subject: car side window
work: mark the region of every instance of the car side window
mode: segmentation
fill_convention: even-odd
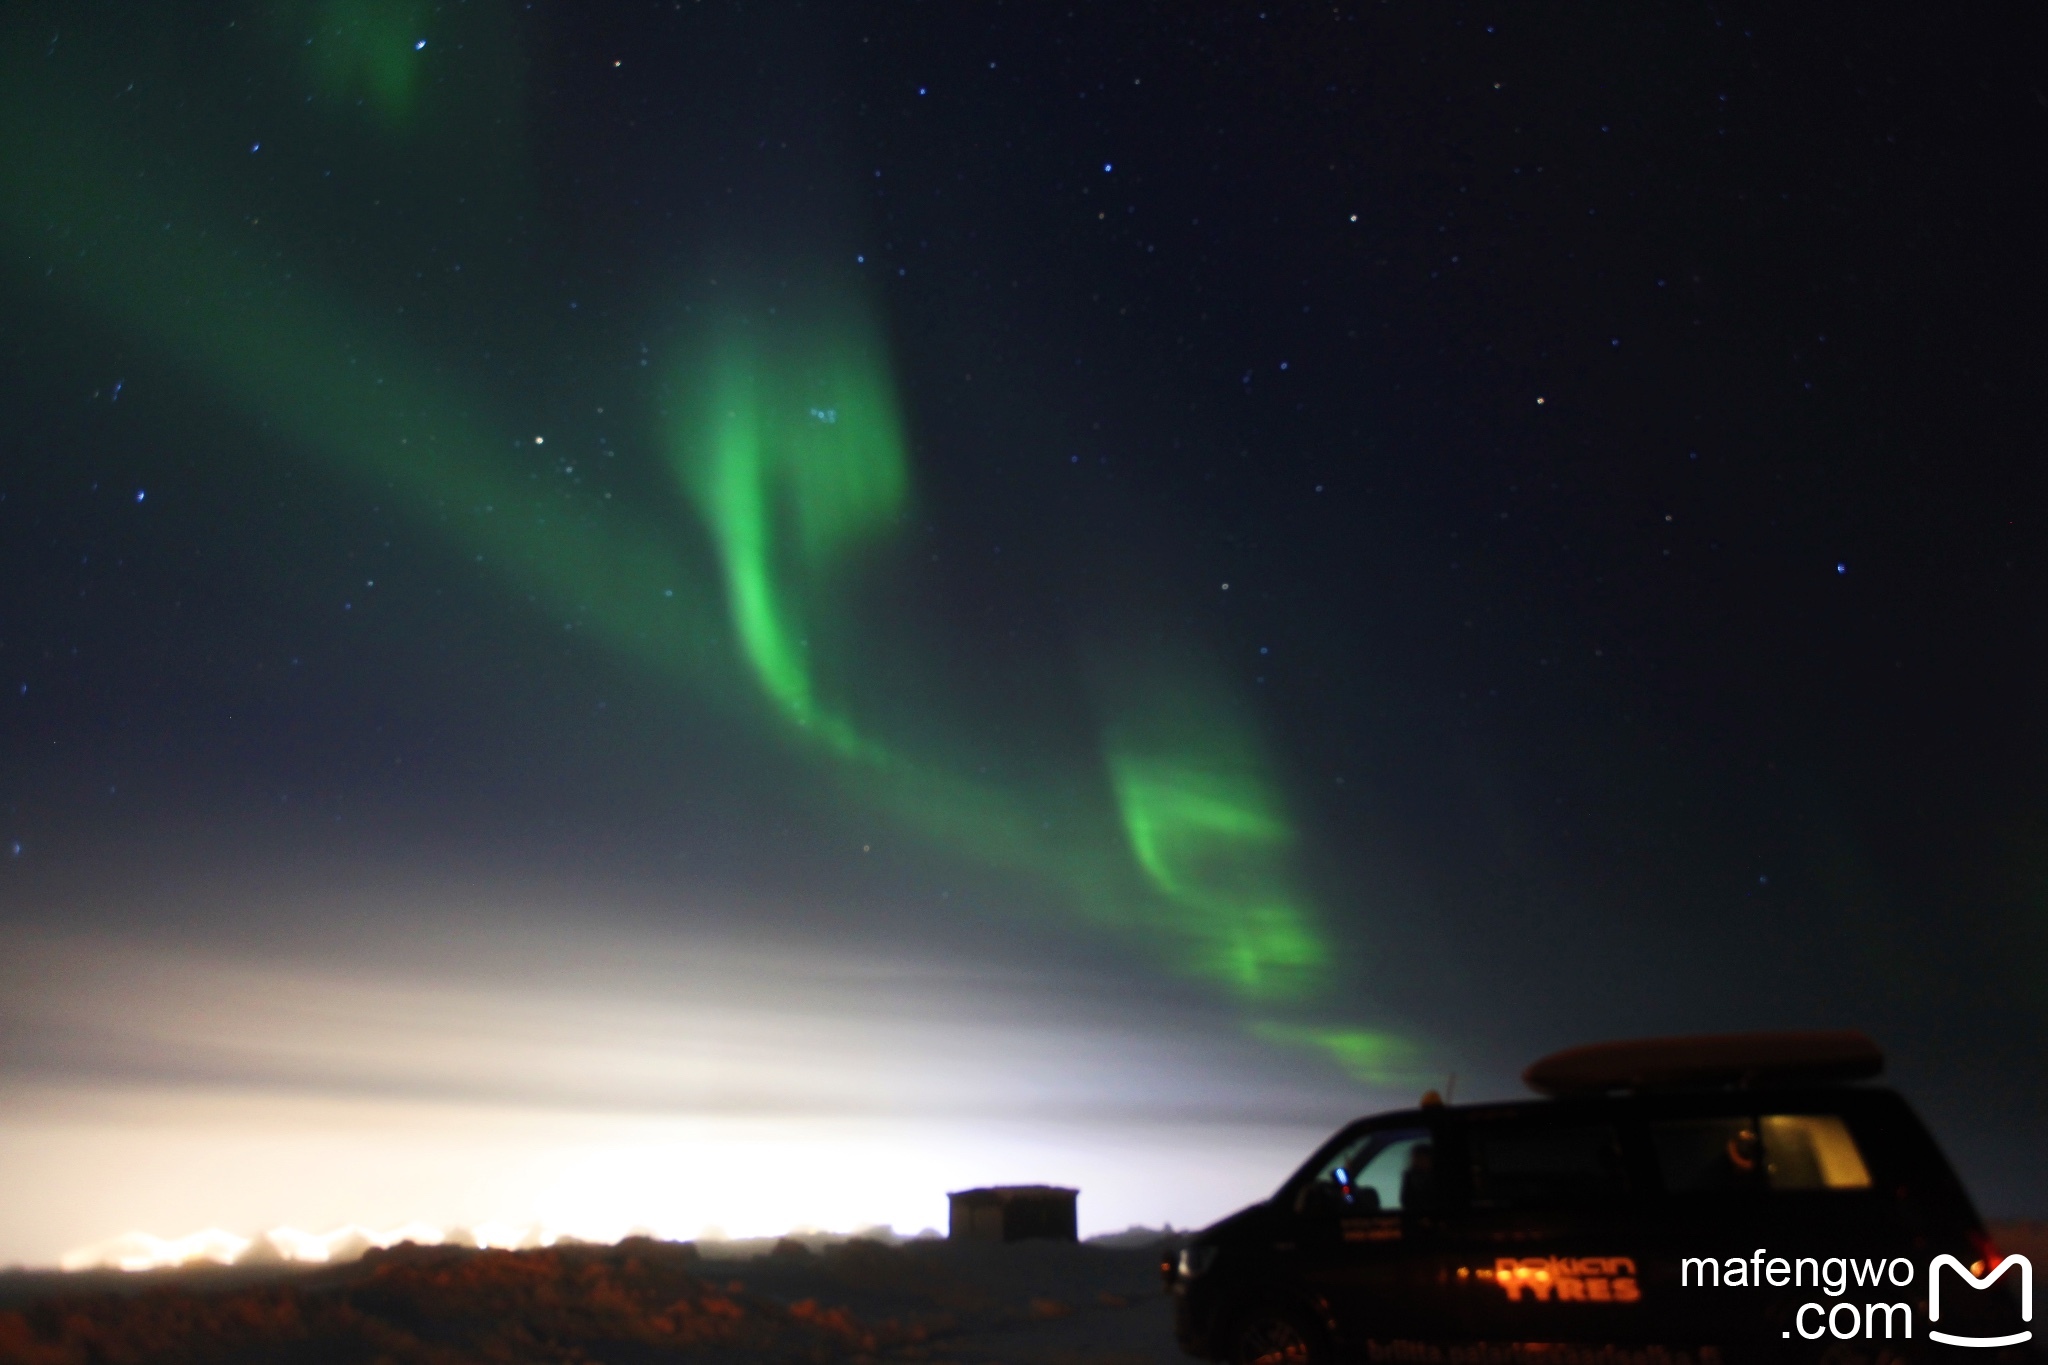
[[[1431,1133],[1426,1128],[1380,1130],[1364,1135],[1342,1149],[1322,1167],[1305,1192],[1301,1206],[1332,1208],[1349,1213],[1397,1212],[1422,1200],[1423,1189],[1432,1173],[1433,1147]]]
[[[1472,1156],[1472,1196],[1474,1207],[1506,1208],[1568,1205],[1608,1201],[1625,1196],[1629,1185],[1617,1132],[1609,1125],[1474,1125],[1469,1131]]]
[[[1651,1125],[1651,1137],[1663,1186],[1667,1192],[1682,1194],[1751,1190],[1791,1191],[1868,1189],[1872,1183],[1868,1168],[1845,1122],[1837,1115],[1781,1115],[1744,1116],[1675,1121]]]
[[[1866,1189],[1872,1185],[1870,1173],[1843,1119],[1835,1115],[1763,1115],[1759,1123],[1767,1183],[1773,1190]]]
[[[1663,1187],[1669,1193],[1685,1194],[1723,1192],[1760,1188],[1762,1181],[1762,1153],[1754,1121],[1747,1117],[1717,1117],[1704,1119],[1670,1121],[1651,1124],[1650,1135]]]

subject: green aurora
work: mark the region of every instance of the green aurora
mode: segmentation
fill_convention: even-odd
[[[297,239],[256,230],[220,208],[232,196],[197,151],[180,160],[168,142],[139,155],[133,132],[88,112],[84,95],[17,20],[0,61],[0,226],[16,279],[177,363],[208,390],[279,431],[336,476],[385,488],[453,550],[496,571],[505,587],[709,705],[751,719],[762,739],[798,753],[860,810],[879,812],[936,849],[1036,881],[1086,925],[1228,994],[1257,1039],[1319,1050],[1360,1080],[1387,1083],[1410,1075],[1414,1045],[1382,1030],[1326,1020],[1336,964],[1327,931],[1298,881],[1295,831],[1254,723],[1200,664],[1106,670],[1096,686],[1099,766],[1057,784],[994,783],[859,714],[836,681],[861,674],[859,584],[867,557],[888,546],[913,496],[896,386],[873,309],[855,284],[815,286],[803,322],[757,327],[742,308],[704,325],[647,373],[648,450],[662,456],[672,495],[665,503],[535,485],[527,442],[395,323],[358,305],[343,283],[322,283]],[[276,30],[311,32],[294,79],[362,111],[357,136],[421,140],[423,12],[397,0],[331,0],[274,9]],[[126,169],[146,162],[190,169],[148,176]]]

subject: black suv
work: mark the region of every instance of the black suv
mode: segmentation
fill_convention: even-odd
[[[1273,1196],[1202,1231],[1162,1267],[1176,1307],[1176,1336],[1189,1355],[1244,1365],[1317,1365],[1340,1359],[1451,1365],[1634,1365],[1711,1365],[1748,1360],[1853,1361],[1948,1356],[1959,1365],[2011,1358],[2032,1360],[2030,1264],[1999,1255],[1937,1146],[1903,1099],[1886,1089],[1854,1084],[1882,1068],[1878,1049],[1859,1033],[1745,1035],[1607,1044],[1560,1053],[1531,1067],[1525,1078],[1546,1100],[1450,1107],[1427,1095],[1421,1108],[1358,1120],[1331,1137]]]

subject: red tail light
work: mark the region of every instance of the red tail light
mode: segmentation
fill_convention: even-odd
[[[1980,1229],[1971,1231],[1968,1237],[1978,1258],[1978,1264],[1971,1269],[1973,1274],[1982,1275],[1996,1269],[2005,1258],[2005,1254],[2000,1250],[1987,1232]]]

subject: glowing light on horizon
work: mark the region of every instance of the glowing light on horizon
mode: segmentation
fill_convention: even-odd
[[[435,1246],[451,1241],[450,1233],[425,1222],[411,1222],[382,1232],[350,1224],[318,1234],[282,1225],[248,1238],[214,1227],[176,1238],[165,1238],[134,1231],[62,1255],[58,1265],[67,1272],[104,1269],[138,1272],[206,1264],[224,1265],[275,1262],[315,1264],[351,1260],[372,1248],[386,1248],[406,1242]],[[463,1245],[510,1248],[546,1245],[555,1239],[539,1228],[512,1229],[488,1225],[466,1235],[458,1229],[454,1239]]]
[[[565,1242],[610,1245],[634,1235],[697,1243],[713,1255],[752,1255],[782,1236],[903,1240],[936,1236],[945,1219],[945,1191],[980,1184],[1044,1180],[1082,1188],[1083,1236],[1135,1226],[1199,1225],[1266,1193],[1318,1134],[1239,1129],[1211,1130],[1162,1142],[1156,1129],[1094,1132],[879,1124],[780,1124],[647,1123],[632,1125],[615,1140],[587,1143],[530,1206],[538,1219],[437,1224],[420,1219],[381,1229],[351,1223],[314,1234],[287,1224],[247,1237],[214,1226],[180,1238],[132,1232],[65,1252],[57,1264],[67,1272],[107,1269],[135,1272],[207,1265],[334,1264],[404,1242],[515,1250]],[[812,1180],[791,1180],[792,1170],[816,1173]]]
[[[134,1231],[87,1248],[68,1252],[59,1261],[63,1270],[113,1269],[139,1271],[201,1263],[232,1264],[249,1248],[252,1240],[213,1227],[179,1238],[168,1239]]]
[[[63,1254],[58,1267],[69,1274],[104,1269],[135,1273],[213,1265],[299,1264],[308,1266],[347,1263],[374,1249],[386,1249],[408,1243],[419,1246],[452,1246],[490,1250],[530,1250],[560,1244],[614,1244],[628,1236],[643,1235],[672,1241],[689,1239],[710,1250],[743,1256],[763,1249],[761,1244],[786,1236],[834,1241],[862,1237],[894,1242],[936,1238],[942,1234],[930,1227],[909,1238],[887,1225],[861,1226],[838,1232],[800,1223],[778,1232],[728,1237],[722,1227],[708,1226],[688,1239],[641,1227],[604,1239],[557,1232],[541,1224],[482,1223],[473,1228],[442,1228],[423,1222],[413,1222],[383,1231],[348,1224],[323,1233],[311,1233],[282,1224],[248,1238],[214,1227],[174,1239],[133,1231]]]

